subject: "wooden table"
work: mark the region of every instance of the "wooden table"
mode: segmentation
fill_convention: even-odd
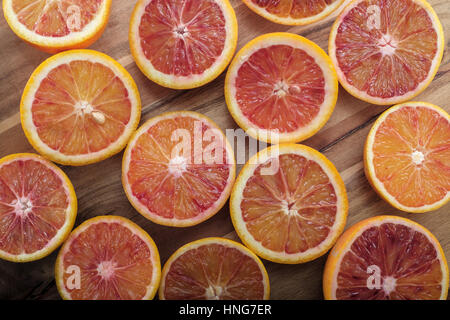
[[[353,98],[341,87],[337,107],[329,122],[319,133],[304,143],[323,152],[337,167],[345,181],[348,192],[350,205],[348,226],[368,217],[384,214],[406,216],[420,223],[431,230],[440,241],[448,259],[450,259],[450,204],[433,213],[408,215],[396,210],[378,197],[368,184],[363,171],[363,144],[373,122],[386,108],[372,105]],[[75,186],[79,202],[77,225],[86,219],[101,215],[120,215],[131,219],[145,229],[154,239],[160,251],[162,263],[181,245],[200,238],[211,236],[221,236],[238,240],[229,216],[228,204],[211,219],[195,227],[179,229],[160,226],[147,220],[133,209],[127,200],[121,185],[121,153],[98,164],[77,168],[63,167]],[[125,1],[113,0],[112,13],[108,26],[103,36],[91,47],[117,59],[131,74],[137,82],[143,102],[142,122],[167,110],[192,110],[203,113],[217,122],[222,129],[237,128],[226,107],[223,91],[224,74],[213,82],[198,89],[181,91],[166,89],[151,82],[139,71],[130,54],[128,42],[128,24],[132,9],[136,1]],[[19,152],[34,152],[27,141],[20,125],[19,104],[22,91],[31,73],[48,55],[28,46],[13,34],[4,19],[0,17],[0,157]],[[18,264],[0,261],[0,299],[59,299],[55,284],[53,270],[57,251],[48,257],[32,263]],[[322,273],[326,256],[315,261],[300,265],[282,265],[264,261],[270,276],[272,299],[322,299]],[[336,14],[319,23],[304,27],[291,27],[278,25],[267,21],[253,13],[239,0],[231,0],[239,21],[239,48],[258,35],[270,32],[285,31],[299,34],[314,41],[327,51],[328,36]],[[432,84],[416,100],[431,102],[450,111],[450,65],[449,42],[447,42],[443,62]],[[430,0],[449,36],[450,32],[450,2],[446,0]]]

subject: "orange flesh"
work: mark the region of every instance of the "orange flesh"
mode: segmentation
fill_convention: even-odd
[[[42,249],[51,241],[66,221],[66,211],[69,205],[69,200],[61,178],[50,168],[40,162],[30,159],[19,159],[0,166],[0,250],[13,255],[30,254]]]
[[[81,278],[80,289],[69,289],[67,285],[70,281],[71,272],[64,272],[63,280],[65,288],[73,300],[130,300],[141,299],[147,294],[147,287],[151,284],[153,271],[152,254],[146,242],[123,225],[117,222],[111,223],[100,222],[90,226],[82,232],[71,242],[67,252],[65,252],[62,260],[64,271],[71,266],[76,266],[80,267]]]
[[[282,133],[287,133],[295,131],[309,124],[318,114],[325,97],[325,80],[322,70],[312,57],[302,50],[285,45],[274,45],[260,49],[252,54],[240,67],[235,82],[237,103],[242,112],[249,121],[258,127],[269,130],[277,130]]]
[[[333,186],[322,168],[315,162],[294,154],[284,154],[279,157],[279,171],[274,175],[263,175],[262,168],[270,168],[270,162],[258,166],[253,176],[249,178],[243,192],[243,199],[240,206],[245,224],[250,234],[266,248],[276,252],[284,252],[288,254],[296,254],[317,246],[325,240],[334,224],[337,211],[337,197]]]
[[[131,152],[131,160],[128,167],[127,176],[133,194],[138,200],[143,205],[153,214],[168,219],[174,218],[183,220],[190,219],[200,216],[206,211],[212,208],[223,193],[229,182],[232,166],[228,161],[227,152],[223,136],[218,134],[213,139],[214,143],[205,140],[206,134],[213,129],[207,123],[191,117],[180,117],[162,120],[152,126],[143,134],[139,137]],[[172,140],[173,135],[178,129],[187,130],[191,139],[189,146],[191,152],[176,152],[176,146],[180,144],[182,140]],[[176,162],[170,161],[178,156],[186,159],[185,168],[177,168]],[[209,150],[214,158],[208,160]]]
[[[264,297],[264,290],[263,275],[259,266],[254,259],[237,249],[220,244],[208,244],[187,251],[173,261],[165,278],[164,296],[166,300],[200,300],[209,299],[232,300],[262,300]]]
[[[373,147],[374,158],[373,162],[376,176],[383,184],[389,194],[396,198],[402,205],[410,207],[419,207],[435,203],[443,199],[450,190],[450,122],[433,109],[422,107],[412,107],[407,106],[391,113],[379,127],[375,136]],[[413,161],[414,152],[420,152],[424,157],[420,164]]]
[[[48,37],[61,37],[69,35],[72,32],[78,32],[83,30],[87,24],[93,20],[102,4],[103,0],[60,0],[56,1],[38,0],[12,0],[12,7],[17,16],[19,21],[28,29],[40,35]]]
[[[333,4],[336,0],[251,0],[251,2],[261,8],[263,8],[269,13],[275,15],[279,17],[297,19],[306,18],[314,16],[319,14],[325,10],[329,5]]]
[[[403,299],[413,300],[422,299],[439,299],[441,296],[443,276],[436,249],[424,234],[404,225],[391,223],[385,223],[378,227],[372,227],[362,233],[351,245],[350,249],[342,259],[337,277],[338,286],[336,292],[336,299],[390,299],[394,300]],[[367,272],[369,266],[378,266],[381,271],[380,275],[382,280],[379,289],[368,289],[368,277],[372,275]],[[392,278],[395,279],[395,286],[389,285],[389,280],[392,285]]]
[[[394,1],[382,0],[361,1],[356,7],[350,10],[340,23],[335,41],[338,65],[345,78],[351,85],[373,97],[384,98],[391,98],[404,95],[416,89],[428,76],[431,69],[432,63],[438,52],[437,41],[437,33],[433,26],[431,18],[425,9],[411,0],[398,0]],[[378,6],[380,10],[380,24],[378,29],[368,22],[373,21],[370,6]]]
[[[31,110],[34,124],[40,139],[49,147],[66,155],[81,155],[100,151],[106,148],[119,139],[130,119],[132,106],[128,96],[128,92],[123,83],[109,68],[99,63],[95,63],[80,60],[61,65],[53,69],[42,81],[35,95]],[[96,113],[104,118],[104,123],[100,123],[93,117]]]
[[[201,74],[215,63],[224,50],[226,37],[225,17],[220,7],[215,0],[154,0],[148,4],[141,18],[139,29],[139,35],[141,39],[141,46],[146,57],[151,62],[155,69],[163,73],[178,76],[187,76]]]

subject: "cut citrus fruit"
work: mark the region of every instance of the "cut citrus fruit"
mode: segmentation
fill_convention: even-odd
[[[269,0],[243,0],[244,3],[253,11],[259,15],[273,22],[286,25],[305,25],[317,22],[323,19],[329,15],[334,11],[342,4],[344,0],[279,0],[275,1]]]
[[[366,175],[374,188],[385,200],[398,209],[408,212],[425,212],[435,210],[446,204],[450,199],[450,116],[442,109],[429,103],[419,102],[409,102],[391,108],[384,112],[375,123],[368,136],[365,148],[365,167]]]
[[[388,105],[408,101],[423,91],[432,81],[439,67],[443,55],[444,45],[444,38],[442,26],[437,16],[430,5],[425,0],[400,0],[396,1],[374,0],[355,0],[347,6],[338,18],[332,28],[329,40],[329,54],[336,68],[340,83],[352,95],[367,102],[380,105]]]
[[[196,225],[211,217],[221,209],[229,197],[235,176],[235,164],[234,153],[224,134],[209,118],[195,112],[181,111],[163,114],[147,121],[136,133],[131,139],[123,157],[122,178],[123,185],[127,196],[134,208],[147,218],[156,223],[169,226],[182,227]]]
[[[159,291],[159,299],[164,300],[268,300],[270,293],[270,285],[267,271],[258,257],[244,246],[234,241],[222,238],[205,238],[187,244],[178,249],[169,259],[164,266],[162,274],[161,285]]]
[[[189,89],[201,86],[213,80],[223,72],[231,60],[237,46],[237,22],[234,10],[228,0],[138,0],[131,19],[129,37],[132,55],[141,71],[151,80],[163,86],[175,89]]]
[[[345,186],[339,174],[333,164],[317,151],[306,146],[293,144],[281,144],[264,150],[253,157],[243,168],[233,188],[230,203],[231,216],[233,224],[239,237],[248,247],[262,258],[279,263],[293,264],[311,261],[325,254],[333,245],[343,230],[346,222],[348,208],[348,204]]]
[[[321,129],[329,119],[336,104],[338,92],[338,83],[336,73],[330,59],[322,49],[312,42],[298,35],[287,33],[272,33],[258,37],[247,44],[235,57],[228,71],[225,83],[225,95],[228,108],[235,121],[254,138],[274,144],[281,142],[298,142],[309,138]]]
[[[55,273],[57,288],[62,298],[68,300],[146,300],[153,299],[159,286],[161,271],[160,260],[158,250],[152,238],[136,224],[125,218],[117,216],[100,216],[86,221],[73,231],[59,252],[56,263]]]
[[[449,272],[447,262],[443,251],[437,239],[424,227],[408,219],[392,216],[378,216],[360,222],[348,229],[339,239],[329,255],[325,268],[323,279],[324,299],[339,300],[429,300],[446,299],[448,293],[449,279]]]
[[[23,40],[45,52],[52,53],[56,53],[65,50],[86,48],[95,42],[102,34],[106,26],[110,14],[111,0],[60,0],[56,1],[42,0],[3,0],[3,11],[6,19],[9,25],[15,34]]]
[[[104,54],[90,50],[73,50],[58,54],[46,60],[35,70],[27,84],[21,100],[21,116],[22,126],[29,141],[38,152],[55,162],[66,165],[84,165],[101,161],[119,152],[125,147],[127,142],[139,123],[141,106],[138,90],[133,80],[127,71],[116,61]]]
[[[27,262],[40,259],[50,254],[66,239],[73,227],[77,212],[77,199],[71,182],[61,169],[50,162],[35,154],[13,154],[0,159],[0,258],[14,262]]]

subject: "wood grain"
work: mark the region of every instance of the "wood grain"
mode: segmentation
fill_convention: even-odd
[[[350,203],[348,227],[365,218],[383,214],[406,216],[422,224],[433,232],[440,241],[448,258],[450,258],[450,206],[448,205],[433,213],[408,215],[397,211],[378,197],[368,184],[363,171],[363,144],[372,124],[378,115],[386,109],[357,100],[340,88],[338,104],[332,118],[319,133],[304,143],[321,151],[335,164],[343,177],[348,191]],[[74,184],[79,201],[77,225],[86,219],[99,215],[114,214],[129,218],[145,229],[157,243],[163,263],[180,246],[190,241],[209,236],[222,236],[238,240],[229,217],[228,204],[213,218],[195,227],[180,229],[164,227],[151,223],[135,211],[128,202],[121,186],[121,153],[101,163],[80,168],[62,167]],[[176,91],[161,87],[146,79],[136,66],[130,54],[127,35],[129,19],[135,1],[125,1],[113,0],[112,13],[108,26],[104,34],[91,48],[106,53],[119,61],[131,74],[136,81],[143,101],[142,123],[148,119],[165,111],[184,110],[195,110],[208,116],[217,122],[222,129],[238,128],[227,111],[223,94],[224,75],[204,87],[187,91]],[[48,55],[40,52],[24,43],[13,34],[4,19],[0,19],[0,141],[0,157],[13,153],[24,152],[33,152],[21,129],[19,115],[19,103],[23,88],[31,73]],[[0,299],[59,299],[54,280],[53,269],[57,252],[40,261],[24,264],[15,264],[0,260]],[[272,299],[322,299],[321,278],[326,256],[315,261],[301,265],[287,266],[264,261],[270,275]],[[336,14],[319,23],[304,27],[290,27],[273,24],[254,14],[239,0],[231,0],[239,21],[239,48],[258,35],[270,32],[281,31],[293,32],[309,38],[327,51],[328,35]],[[445,55],[437,76],[429,88],[416,99],[437,104],[450,112],[450,70],[449,43],[446,42]],[[446,0],[430,0],[440,19],[447,35],[450,27],[450,3]]]

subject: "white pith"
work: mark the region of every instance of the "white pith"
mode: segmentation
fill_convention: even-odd
[[[175,176],[175,177],[179,177],[186,171],[188,162],[187,159],[181,156],[177,156],[173,158],[169,161],[168,169],[169,167],[169,173]]]
[[[114,276],[116,267],[117,266],[116,262],[112,261],[103,261],[97,265],[97,272],[100,277],[105,280],[109,280],[110,279]]]
[[[14,200],[11,204],[14,208],[14,210],[17,216],[21,218],[25,218],[32,210],[33,209],[33,205],[31,201],[28,197],[22,197],[22,198]]]
[[[396,50],[398,44],[395,38],[388,34],[384,34],[380,39],[378,43],[381,52],[383,56],[390,56],[394,54]]]
[[[383,291],[388,295],[394,291],[396,287],[396,281],[397,281],[394,277],[388,276],[383,279]]]
[[[425,159],[425,157],[423,153],[417,150],[413,152],[411,156],[413,162],[417,165],[418,165],[422,164]]]

